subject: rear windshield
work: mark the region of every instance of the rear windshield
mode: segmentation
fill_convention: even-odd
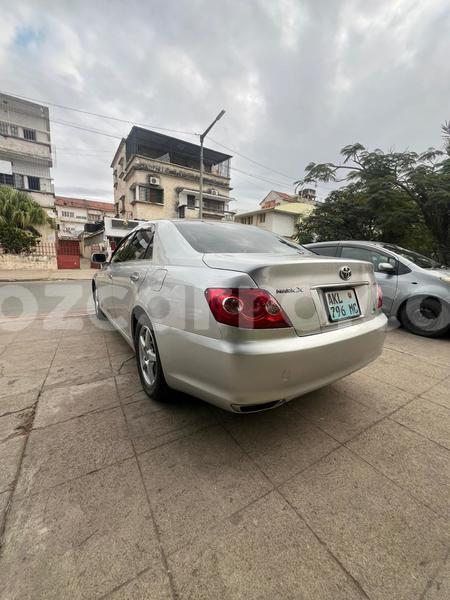
[[[178,230],[192,247],[200,253],[264,253],[290,255],[312,253],[299,245],[284,239],[274,234],[250,225],[240,225],[229,223],[210,223],[190,221],[174,223]]]

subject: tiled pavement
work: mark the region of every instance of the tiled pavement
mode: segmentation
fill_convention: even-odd
[[[0,520],[1,526],[0,599],[161,599],[165,598],[216,599],[330,599],[443,600],[450,597],[449,525],[450,507],[450,340],[425,340],[399,330],[389,333],[383,357],[364,370],[276,410],[258,415],[231,415],[184,396],[169,405],[157,405],[142,393],[130,350],[117,333],[86,318],[61,320],[49,329],[43,321],[36,321],[20,332],[0,332]]]

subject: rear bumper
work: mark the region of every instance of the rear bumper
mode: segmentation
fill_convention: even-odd
[[[154,326],[167,384],[174,388],[196,396],[227,410],[238,411],[240,406],[263,404],[275,401],[289,400],[330,383],[366,365],[377,358],[381,353],[385,336],[387,319],[382,313],[370,321],[324,333],[302,337],[295,336],[279,339],[263,340],[241,343],[233,343],[220,339],[214,339],[164,326]]]

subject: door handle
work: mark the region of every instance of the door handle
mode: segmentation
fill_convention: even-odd
[[[112,274],[111,273],[107,273],[107,277],[110,279],[112,279]]]
[[[139,280],[140,276],[138,273],[134,273],[130,275],[130,280],[133,282],[137,282]]]

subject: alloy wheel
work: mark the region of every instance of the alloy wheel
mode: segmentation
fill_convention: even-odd
[[[148,386],[152,386],[155,382],[157,374],[157,364],[156,347],[152,331],[145,325],[143,325],[140,330],[139,335],[139,361],[142,374]]]

